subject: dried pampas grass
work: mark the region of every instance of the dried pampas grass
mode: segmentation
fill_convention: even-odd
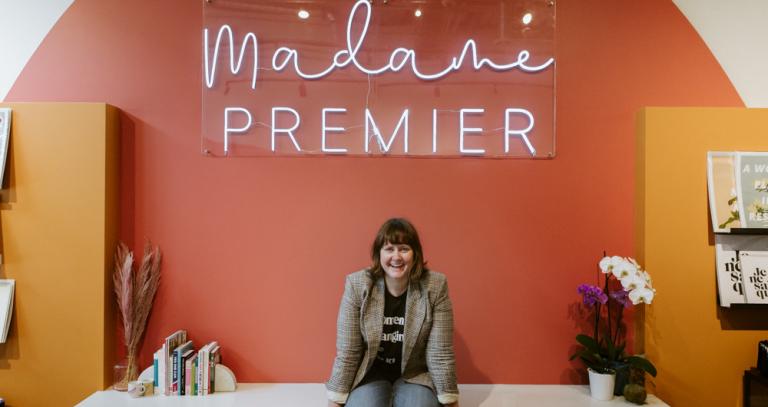
[[[158,246],[152,246],[151,242],[147,241],[144,247],[143,257],[140,265],[135,272],[133,266],[134,256],[122,242],[118,244],[115,256],[115,268],[113,276],[114,287],[119,310],[122,318],[124,331],[124,342],[127,348],[127,371],[124,378],[115,386],[116,389],[127,388],[128,381],[135,380],[138,376],[137,360],[139,344],[144,333],[155,295],[160,284],[160,267],[162,255]]]

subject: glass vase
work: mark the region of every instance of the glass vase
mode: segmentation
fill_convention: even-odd
[[[113,366],[113,389],[119,391],[127,391],[128,386],[128,382],[136,380],[138,377],[138,367],[135,356],[130,355]]]

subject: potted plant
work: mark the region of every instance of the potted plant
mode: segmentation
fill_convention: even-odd
[[[634,259],[616,256],[606,256],[599,263],[599,268],[604,276],[604,284],[602,289],[596,285],[580,284],[577,291],[582,297],[582,301],[594,314],[594,328],[592,334],[580,334],[576,336],[578,350],[571,356],[570,360],[578,358],[587,366],[590,373],[590,387],[594,398],[604,400],[612,398],[612,394],[621,395],[628,381],[630,369],[637,369],[648,373],[655,377],[657,373],[653,364],[642,356],[630,355],[625,351],[626,343],[623,335],[622,320],[625,308],[641,304],[650,304],[655,295],[650,276]],[[608,383],[612,375],[615,380],[614,384]],[[610,386],[610,393],[606,394],[605,386]],[[601,278],[598,273],[598,285]]]

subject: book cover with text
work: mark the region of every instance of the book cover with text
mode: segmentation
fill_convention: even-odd
[[[713,231],[718,232],[727,232],[732,228],[737,228],[741,227],[740,216],[737,201],[737,191],[735,167],[735,153],[731,152],[708,152],[707,157],[707,179],[709,204]]]
[[[746,302],[750,304],[764,304],[768,303],[768,252],[762,251],[745,251],[740,253],[742,272]]]
[[[719,299],[720,306],[728,307],[732,304],[741,304],[746,302],[743,288],[741,267],[739,256],[745,236],[715,235],[716,270]],[[766,238],[759,236],[757,237],[746,237],[747,240],[764,239]],[[746,247],[754,247],[760,243],[753,242]]]
[[[742,227],[749,228],[768,228],[768,153],[760,152],[741,152],[736,155],[737,197]]]

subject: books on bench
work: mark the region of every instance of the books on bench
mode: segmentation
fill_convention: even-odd
[[[161,348],[154,353],[153,368],[153,381],[158,393],[166,395],[206,395],[214,392],[216,376],[216,367],[221,361],[220,346],[215,340],[203,346],[195,352],[193,341],[187,339],[187,332],[183,330],[178,330],[166,338]]]

